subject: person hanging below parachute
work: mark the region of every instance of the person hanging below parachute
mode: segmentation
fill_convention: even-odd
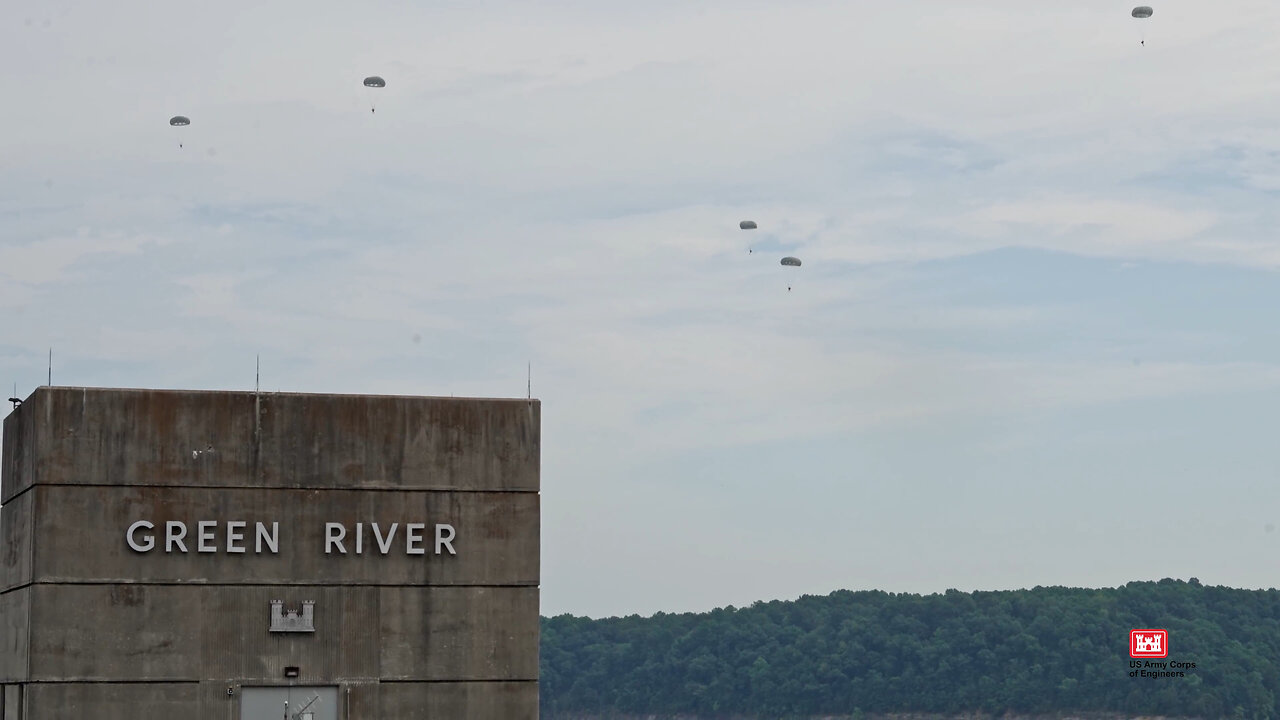
[[[369,76],[364,79],[363,83],[366,88],[384,88],[386,84],[384,79],[378,76]],[[372,101],[372,89],[370,92],[371,113],[375,112]]]
[[[1143,20],[1153,17],[1153,9],[1148,6],[1139,6],[1132,9],[1131,16],[1136,19]],[[1143,34],[1140,44],[1145,47],[1145,28]]]
[[[744,220],[739,223],[740,229],[745,230],[752,230],[757,229],[757,225],[755,221],[748,220]],[[749,253],[753,253],[753,248],[749,246]]]
[[[793,267],[800,267],[802,263],[800,259],[792,256],[788,256],[781,259],[780,263],[782,266]],[[788,284],[788,291],[792,290],[791,286]]]
[[[190,125],[190,119],[184,116],[178,115],[180,116],[175,116],[170,119],[169,124],[174,127],[184,127]],[[184,147],[181,141],[179,144],[180,149]]]

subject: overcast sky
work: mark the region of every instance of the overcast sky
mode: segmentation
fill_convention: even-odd
[[[543,409],[542,613],[601,615],[697,610],[845,588],[916,592],[1064,585],[1107,586],[1170,576],[1243,587],[1275,586],[1280,531],[1280,6],[1272,0],[1167,0],[1144,22],[1118,0],[708,1],[182,2],[13,0],[0,25],[0,384],[24,397],[44,381],[51,346],[55,385],[251,390],[257,353],[266,391],[524,397],[527,362]],[[370,92],[360,79],[381,74],[388,86]]]

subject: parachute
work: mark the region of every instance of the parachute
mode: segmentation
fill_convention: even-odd
[[[179,116],[174,116],[169,120],[169,124],[174,127],[184,127],[190,125],[190,119],[185,116],[177,115]],[[180,141],[179,145],[180,149],[184,146]]]
[[[1153,9],[1148,6],[1139,6],[1134,8],[1131,12],[1132,17],[1136,19],[1143,20],[1150,18],[1153,14]],[[1145,47],[1145,26],[1139,43]]]
[[[739,222],[739,228],[743,230],[752,230],[757,229],[757,222],[750,220],[744,220]],[[753,252],[753,247],[749,246],[749,254]]]
[[[386,84],[385,80],[379,76],[368,76],[363,81],[364,86],[371,89],[378,88],[384,88]],[[369,91],[369,97],[371,108],[371,113],[376,112],[373,103],[372,90]]]
[[[793,267],[800,267],[802,263],[800,259],[792,256],[788,256],[781,259],[780,263],[782,266]],[[788,285],[788,292],[792,289],[790,285]]]

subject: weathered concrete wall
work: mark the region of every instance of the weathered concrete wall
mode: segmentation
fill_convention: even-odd
[[[535,682],[506,682],[490,684],[468,683],[383,683],[380,689],[380,718],[484,718],[494,720],[535,720],[538,716],[538,688]]]
[[[0,644],[0,682],[24,682],[29,680],[29,637],[31,602],[30,588],[24,588],[0,594],[0,633],[4,633]]]
[[[173,716],[237,719],[239,687],[294,684],[337,686],[351,717],[535,718],[537,714],[539,541],[539,405],[536,401],[42,388],[6,419],[0,528],[6,551],[0,558],[0,680],[7,684],[2,702],[26,719],[90,717],[100,720]],[[315,601],[315,633],[270,633],[270,602]],[[184,523],[183,551],[166,548],[166,523]],[[148,550],[130,546],[127,529],[141,519],[154,525],[133,537]],[[343,554],[329,540],[328,522],[344,527]],[[449,525],[452,538],[436,553],[435,525]],[[244,521],[243,540],[229,543],[227,521]],[[257,543],[256,522],[270,529],[276,548]],[[406,546],[408,524],[420,524],[421,545]],[[201,521],[212,521],[211,540],[201,552]],[[286,666],[299,667],[300,678],[284,680]]]
[[[199,686],[192,684],[124,684],[37,683],[25,685],[25,713],[18,716],[23,719],[109,720],[132,718],[172,718],[191,717],[199,707]]]
[[[29,492],[8,501],[0,511],[0,539],[4,544],[0,552],[0,592],[24,586],[32,582],[33,558],[33,518],[32,507],[33,495]]]
[[[514,587],[266,587],[250,586],[216,587],[128,584],[94,585],[40,585],[0,596],[0,617],[19,618],[30,612],[29,674],[22,667],[6,668],[6,679],[101,681],[187,681],[235,679],[239,682],[271,683],[281,678],[284,666],[299,666],[301,683],[334,680],[411,680],[428,681],[537,680],[537,657],[527,650],[537,642],[538,597],[536,588]],[[270,599],[316,601],[315,633],[268,633]],[[13,633],[13,642],[24,643],[25,633]]]
[[[23,411],[18,413],[17,409],[5,418],[3,425],[3,456],[0,460],[0,505],[7,504],[18,488],[29,486],[34,483],[34,457],[38,450],[35,437],[36,413]],[[11,492],[11,487],[16,489]]]
[[[0,502],[5,502],[34,483],[222,487],[352,488],[539,491],[540,405],[537,401],[447,398],[155,391],[55,387],[38,389],[5,423],[5,443],[16,442],[12,461],[7,451]]]
[[[425,593],[402,587],[382,587],[380,593],[381,678],[388,680],[464,680],[469,681],[503,679],[534,680],[538,679],[538,656],[525,651],[538,643],[539,623],[537,589],[524,587],[433,588]]]

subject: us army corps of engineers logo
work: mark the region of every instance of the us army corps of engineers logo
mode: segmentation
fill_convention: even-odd
[[[1196,663],[1167,659],[1169,650],[1168,631],[1164,629],[1135,629],[1130,631],[1129,648],[1129,677],[1155,678],[1172,677],[1185,677],[1187,671],[1196,668]]]
[[[1162,658],[1167,657],[1168,647],[1167,643],[1168,637],[1167,629],[1133,629],[1130,634],[1130,658]]]

